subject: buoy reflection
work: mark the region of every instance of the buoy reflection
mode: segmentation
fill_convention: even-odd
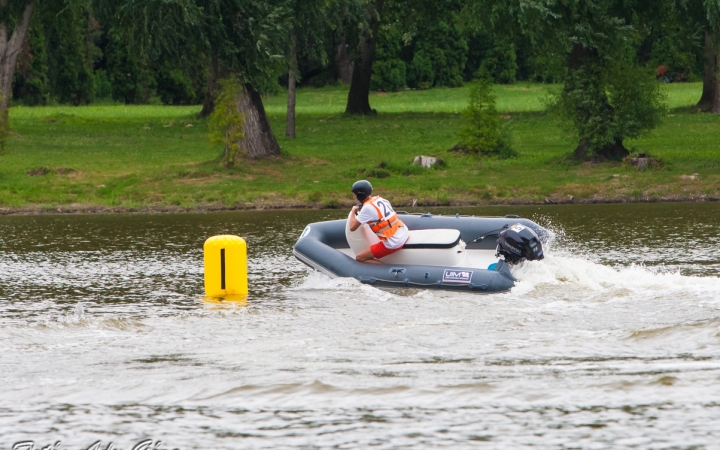
[[[201,298],[202,301],[207,309],[215,310],[238,309],[236,308],[246,307],[248,303],[248,295],[228,295],[224,297],[210,297],[206,296]]]

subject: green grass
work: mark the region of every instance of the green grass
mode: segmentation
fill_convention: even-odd
[[[459,88],[437,88],[423,91],[411,90],[392,93],[372,93],[370,98],[371,106],[381,113],[427,112],[444,113],[460,113],[468,104],[469,86]],[[517,112],[538,112],[543,110],[543,100],[548,94],[548,90],[556,87],[540,84],[519,83],[512,85],[495,85],[498,111],[502,113]],[[299,90],[297,96],[297,110],[299,114],[338,115],[344,113],[348,92],[348,86],[341,87],[307,88]],[[664,84],[668,97],[668,108],[686,107],[695,104],[699,98],[701,87],[699,83]],[[285,115],[287,97],[285,95],[268,98],[265,103],[266,111],[272,115]]]
[[[356,179],[368,177],[379,192],[400,204],[429,204],[552,201],[593,199],[678,198],[703,195],[717,197],[720,150],[716,137],[720,116],[690,113],[688,108],[698,100],[701,88],[699,84],[665,84],[671,111],[664,124],[649,135],[625,144],[663,159],[665,168],[642,173],[621,164],[577,164],[566,159],[574,147],[574,139],[563,132],[542,111],[548,85],[519,84],[510,86],[496,86],[499,110],[508,120],[519,156],[509,160],[483,159],[481,169],[476,158],[446,152],[457,142],[458,114],[467,103],[467,88],[371,94],[371,105],[380,112],[376,117],[343,117],[347,88],[301,89],[297,97],[297,140],[284,138],[285,95],[266,98],[266,109],[285,154],[279,158],[258,161],[244,160],[231,172],[219,167],[217,158],[221,149],[208,143],[206,123],[195,118],[200,106],[180,107],[151,106],[13,107],[10,120],[15,133],[0,160],[0,208],[73,208],[212,207],[315,206],[333,207],[350,205],[348,188]],[[447,168],[424,170],[410,164],[414,155],[441,156]],[[45,176],[29,176],[27,170],[43,166],[53,170]],[[74,173],[60,174],[58,168],[73,168]],[[695,179],[681,176],[699,173]]]

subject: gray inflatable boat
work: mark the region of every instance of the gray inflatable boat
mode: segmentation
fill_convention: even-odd
[[[381,259],[384,264],[370,264],[358,262],[354,259],[356,253],[377,242],[377,238],[365,224],[353,232],[349,230],[349,220],[336,220],[309,224],[304,230],[293,249],[294,256],[306,265],[331,277],[352,277],[364,283],[379,287],[422,288],[487,293],[507,291],[513,287],[515,280],[510,272],[508,263],[520,260],[498,246],[499,240],[510,252],[524,245],[530,256],[534,250],[535,256],[526,259],[542,259],[541,243],[550,237],[549,232],[532,221],[513,215],[502,217],[434,216],[430,214],[410,214],[398,211],[398,215],[410,231],[410,238],[402,250]],[[530,237],[530,242],[526,239],[516,242],[509,238],[505,239],[506,229],[513,235]]]

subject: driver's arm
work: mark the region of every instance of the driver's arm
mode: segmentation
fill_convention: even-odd
[[[349,218],[350,224],[350,231],[356,231],[361,225],[361,224],[357,219],[356,217],[358,209],[357,205],[352,207],[352,212]]]

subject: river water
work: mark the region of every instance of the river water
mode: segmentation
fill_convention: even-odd
[[[345,217],[345,211],[230,212],[206,214],[0,217],[0,449],[24,440],[38,449],[50,445],[67,449],[148,447],[169,449],[280,448],[720,448],[720,204],[637,204],[459,208],[434,212],[491,215],[517,213],[550,228],[556,235],[543,261],[523,264],[512,271],[520,281],[510,293],[485,295],[413,290],[384,291],[347,279],[330,279],[310,271],[292,257],[291,247],[308,222]],[[241,235],[248,240],[251,294],[247,302],[203,302],[202,244],[208,236],[226,233]]]

